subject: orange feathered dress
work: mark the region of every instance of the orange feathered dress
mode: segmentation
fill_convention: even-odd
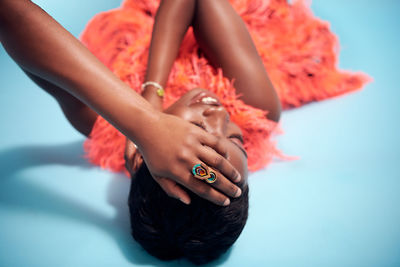
[[[312,101],[318,101],[360,89],[370,78],[362,73],[345,72],[337,70],[337,38],[330,30],[328,24],[314,17],[304,0],[295,1],[291,5],[284,0],[231,0],[230,2],[245,22],[285,109],[297,107]],[[204,87],[217,94],[231,116],[231,120],[239,126],[244,134],[245,148],[248,154],[248,169],[254,171],[263,168],[275,157],[284,157],[276,147],[275,143],[270,137],[276,130],[276,123],[265,119],[265,112],[247,105],[237,98],[232,82],[224,77],[221,70],[217,70],[210,66],[205,58],[200,57],[197,52],[198,46],[190,30],[184,39],[178,56],[171,71],[166,89],[165,106],[170,105],[186,92],[195,87]],[[99,14],[92,19],[82,34],[81,39],[91,52],[95,55],[122,80],[139,93],[144,78],[154,17],[160,0],[126,0],[120,8]],[[99,116],[90,135],[84,145],[87,157],[91,163],[113,171],[124,171],[124,155],[125,137],[104,119]]]

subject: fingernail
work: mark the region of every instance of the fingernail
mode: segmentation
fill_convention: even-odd
[[[187,205],[191,204],[189,203],[191,202],[180,198],[179,199],[180,201]]]
[[[237,182],[241,181],[241,176],[238,172],[235,180],[235,182]]]
[[[242,193],[242,191],[239,187],[237,191],[236,192],[236,193],[234,197],[236,197],[236,198],[240,196]]]
[[[227,206],[231,203],[230,202],[229,198],[228,198],[224,201],[223,206]]]

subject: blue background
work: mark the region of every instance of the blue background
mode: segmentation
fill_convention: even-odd
[[[318,17],[329,21],[341,44],[340,68],[351,70],[362,70],[373,77],[375,81],[359,92],[285,112],[281,124],[286,133],[278,137],[279,147],[288,154],[301,156],[301,160],[274,163],[264,170],[251,175],[250,217],[244,232],[229,253],[213,264],[228,266],[400,266],[400,176],[398,172],[400,143],[399,108],[399,22],[400,0],[368,1],[320,0],[312,3],[312,9]],[[0,171],[0,266],[155,266],[188,265],[186,261],[163,263],[147,255],[130,237],[126,199],[130,181],[122,175],[110,173],[91,166],[82,158],[84,138],[73,129],[64,118],[56,102],[33,84],[7,55],[4,50],[0,48]],[[77,37],[88,20],[98,12],[119,6],[120,2],[115,0],[67,1],[36,1]]]

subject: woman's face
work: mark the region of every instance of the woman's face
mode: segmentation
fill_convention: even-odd
[[[209,133],[222,138],[221,141],[227,149],[228,153],[228,159],[235,168],[240,172],[241,176],[247,178],[247,156],[243,146],[243,138],[240,128],[230,120],[229,114],[219,101],[216,95],[206,89],[196,88],[188,92],[164,111],[165,113],[177,116],[196,125]]]

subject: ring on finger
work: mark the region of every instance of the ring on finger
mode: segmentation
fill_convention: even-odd
[[[209,167],[205,166],[202,164],[195,164],[192,169],[192,173],[194,176],[194,177],[205,181],[208,183],[213,183],[217,180],[217,176],[215,172],[211,171]]]

